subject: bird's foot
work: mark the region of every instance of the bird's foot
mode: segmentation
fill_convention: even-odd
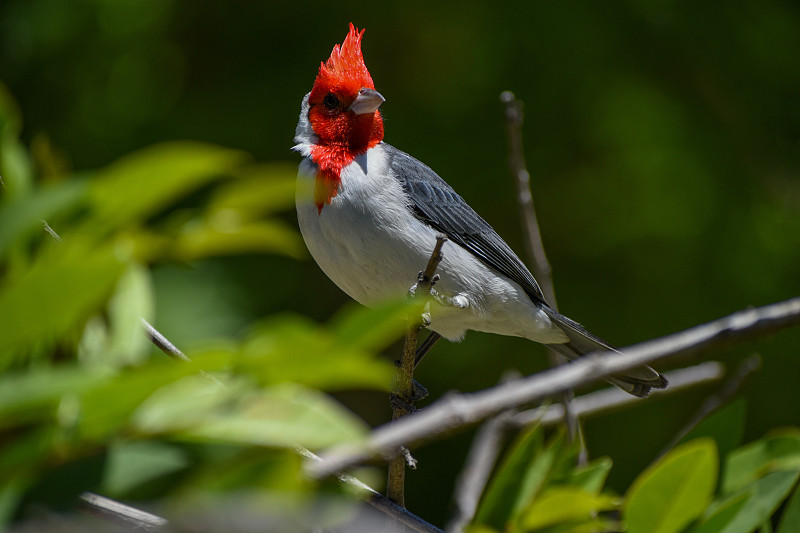
[[[425,283],[429,281],[426,279],[423,271],[419,271],[416,283],[409,288],[408,294],[410,298],[413,298],[420,283]],[[440,278],[439,274],[435,274],[430,280],[430,290],[433,294],[433,287]]]
[[[431,296],[435,302],[444,307],[452,307],[462,309],[469,307],[469,302],[466,297],[460,294],[453,297],[446,296],[431,288]]]
[[[390,393],[390,405],[393,411],[402,410],[408,413],[413,413],[417,411],[417,409],[413,404],[413,398],[409,398],[404,395],[394,393]]]

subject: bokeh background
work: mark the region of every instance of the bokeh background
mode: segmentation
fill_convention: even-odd
[[[686,328],[741,309],[797,296],[800,283],[800,5],[790,1],[619,1],[403,3],[144,0],[4,0],[0,5],[0,76],[18,102],[24,118],[23,133],[45,181],[66,172],[96,169],[133,150],[168,139],[195,139],[244,150],[257,162],[299,162],[290,149],[301,97],[310,89],[319,64],[345,36],[349,21],[366,28],[363,51],[378,90],[384,95],[385,140],[425,162],[452,184],[521,254],[523,249],[507,155],[500,91],[511,90],[526,104],[525,149],[544,241],[552,265],[560,310],[620,347]],[[241,335],[252,322],[277,313],[297,312],[324,322],[349,301],[309,259],[252,253],[156,268],[156,325],[180,347]],[[713,389],[708,388],[650,401],[632,409],[588,421],[585,426],[590,456],[610,455],[615,463],[609,483],[620,490],[656,455]],[[546,367],[542,348],[522,340],[471,333],[462,344],[438,346],[417,372],[434,399],[453,389],[471,391],[494,385],[509,367],[527,374]],[[761,436],[771,427],[800,424],[798,330],[718,353],[726,363],[760,352],[765,363],[742,391],[749,401],[745,440]],[[408,476],[408,506],[433,523],[444,523],[454,480],[470,442],[469,432],[418,450],[420,469]],[[389,419],[388,402],[377,392],[351,391],[337,397],[372,425]],[[285,219],[293,224],[293,207],[286,206]],[[397,358],[397,346],[385,355]]]

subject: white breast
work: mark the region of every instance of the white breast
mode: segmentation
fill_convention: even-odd
[[[352,298],[367,306],[405,295],[427,263],[436,241],[436,231],[414,217],[408,207],[409,201],[399,181],[390,175],[383,146],[379,144],[360,156],[342,171],[340,192],[319,213],[313,199],[313,188],[317,167],[307,158],[300,164],[297,192],[297,210],[299,225],[309,251],[327,276]],[[470,253],[452,242],[446,242],[443,251],[443,259],[438,270],[441,278],[435,289],[446,296],[457,297],[466,304],[465,308],[433,306],[431,329],[450,339],[460,338],[469,329],[526,337],[539,342],[565,342],[566,337],[532,302],[519,285],[488,268]]]

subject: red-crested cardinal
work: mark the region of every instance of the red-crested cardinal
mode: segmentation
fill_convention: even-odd
[[[467,329],[523,337],[549,346],[570,359],[595,350],[613,350],[612,346],[549,307],[533,275],[505,242],[442,178],[420,161],[382,141],[385,132],[379,108],[386,100],[376,89],[363,60],[361,45],[362,34],[350,23],[350,30],[342,45],[335,45],[328,61],[321,64],[312,90],[304,97],[294,139],[294,149],[305,157],[299,167],[296,203],[299,226],[310,253],[327,276],[351,297],[367,307],[405,294],[434,249],[437,232],[447,235],[436,289],[442,297],[431,304],[429,329],[450,340],[461,340]],[[623,390],[637,396],[646,396],[651,388],[665,388],[667,379],[648,366],[608,379]]]

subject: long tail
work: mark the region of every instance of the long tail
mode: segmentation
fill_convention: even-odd
[[[612,350],[619,353],[617,349],[598,337],[589,332],[578,323],[548,308],[544,308],[548,317],[564,331],[570,339],[567,343],[546,345],[571,360],[591,352],[601,350]],[[652,388],[663,389],[667,387],[668,383],[665,377],[649,366],[643,366],[631,370],[624,374],[606,377],[606,380],[626,392],[639,397],[646,397]]]

